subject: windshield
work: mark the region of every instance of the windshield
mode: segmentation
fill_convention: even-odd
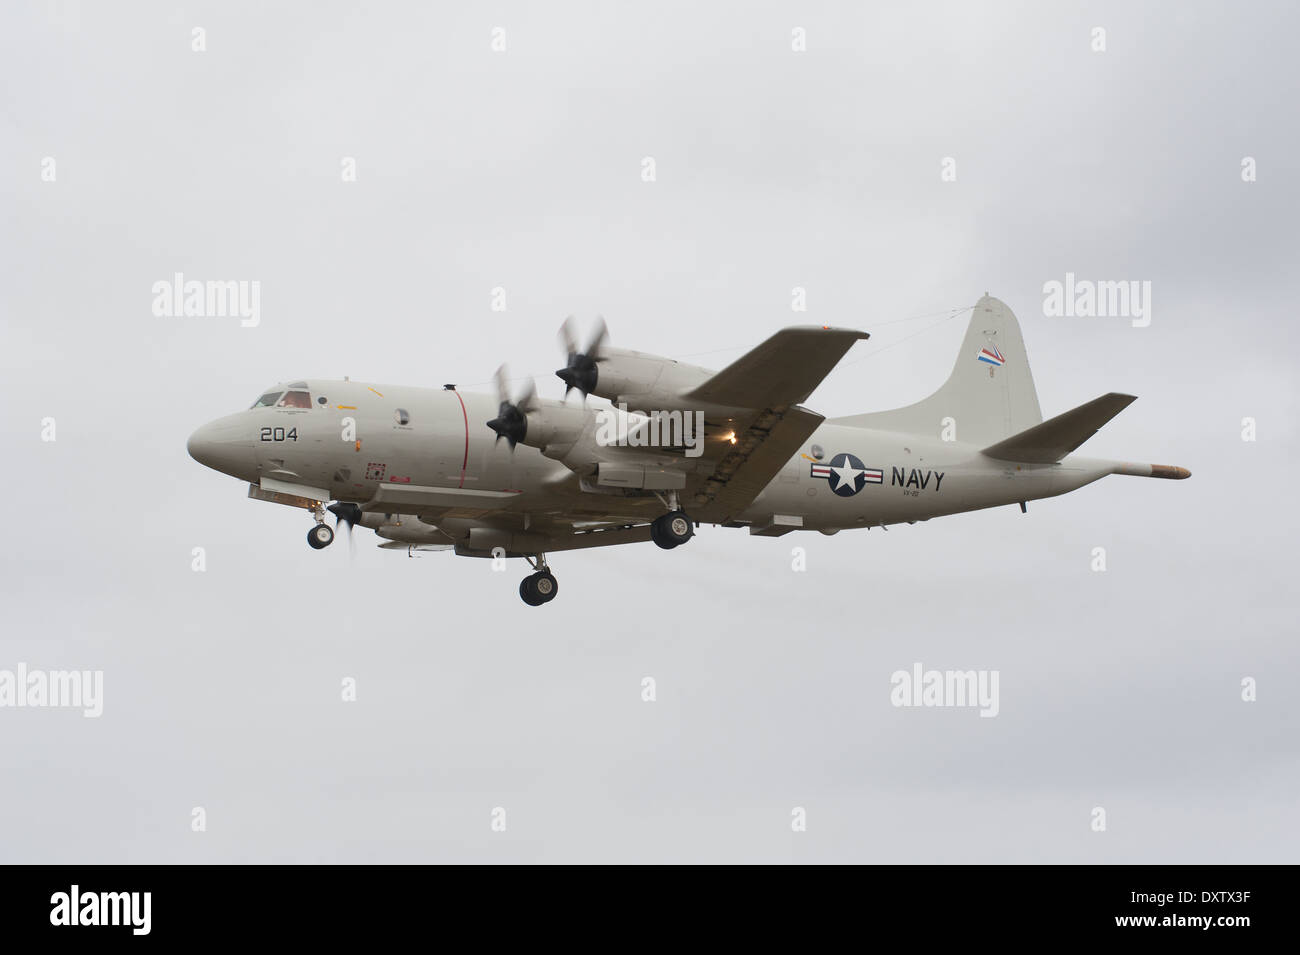
[[[279,390],[275,390],[262,395],[251,407],[254,408],[274,406],[277,401],[283,392]]]
[[[307,409],[311,408],[311,403],[310,394],[305,391],[288,391],[275,406],[282,408]]]

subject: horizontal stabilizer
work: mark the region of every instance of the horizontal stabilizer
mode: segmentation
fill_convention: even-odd
[[[855,330],[814,326],[797,326],[781,330],[694,389],[686,396],[698,401],[727,406],[758,409],[788,406],[804,401],[830,372],[855,342],[869,337],[867,333]]]
[[[1025,430],[983,449],[985,455],[1001,460],[1045,464],[1056,463],[1083,444],[1104,425],[1135,400],[1135,396],[1113,393],[1109,393]]]

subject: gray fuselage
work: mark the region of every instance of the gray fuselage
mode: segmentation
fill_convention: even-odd
[[[254,484],[266,479],[323,490],[331,500],[367,502],[386,484],[512,492],[509,511],[587,513],[591,519],[653,517],[663,509],[653,497],[617,498],[577,491],[565,465],[524,444],[512,449],[484,425],[497,412],[497,400],[481,393],[343,381],[308,380],[298,384],[309,396],[308,407],[257,407],[205,424],[190,440],[191,454],[210,467]],[[938,420],[933,438],[826,422],[821,425],[742,514],[737,522],[762,527],[779,515],[797,528],[826,531],[925,520],[936,516],[1039,499],[1068,492],[1116,471],[1117,463],[1070,456],[1058,464],[1022,464],[992,459],[970,445],[940,439]],[[837,461],[853,467],[847,480],[832,467]]]

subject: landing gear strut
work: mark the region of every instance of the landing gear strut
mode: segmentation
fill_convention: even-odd
[[[313,514],[317,523],[307,534],[308,545],[317,550],[325,548],[333,542],[335,535],[334,530],[324,523],[324,508],[318,501],[313,510]]]
[[[558,593],[558,582],[547,566],[544,554],[538,554],[536,560],[525,555],[525,558],[536,571],[520,582],[519,593],[524,602],[530,606],[538,606],[552,600]]]

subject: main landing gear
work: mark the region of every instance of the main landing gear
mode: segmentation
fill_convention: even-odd
[[[318,502],[313,510],[313,514],[317,523],[309,531],[307,535],[308,544],[314,549],[322,549],[328,546],[334,541],[335,531],[324,522],[324,507]]]
[[[536,571],[524,579],[519,586],[519,595],[528,606],[538,606],[553,600],[558,593],[558,582],[547,566],[544,554],[539,554],[536,559],[524,556]]]
[[[676,492],[670,492],[667,498],[659,497],[669,509],[669,513],[660,516],[651,523],[651,537],[656,545],[664,549],[671,549],[685,543],[694,535],[694,524],[687,514],[680,508]]]
[[[671,549],[687,542],[693,535],[693,523],[683,511],[675,510],[656,519],[651,523],[651,537],[655,544],[664,549]]]

